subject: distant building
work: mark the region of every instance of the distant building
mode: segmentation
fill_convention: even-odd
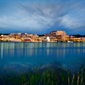
[[[28,35],[26,32],[25,35]]]
[[[20,39],[21,37],[21,33],[17,33],[17,39]]]
[[[57,42],[57,41],[56,37],[50,37],[50,41],[53,42]]]
[[[69,35],[63,35],[61,36],[63,41],[69,41]]]
[[[47,41],[50,42],[50,37],[47,37]]]
[[[46,37],[50,36],[50,34],[46,34],[43,36],[47,36]]]
[[[82,39],[82,42],[85,42],[85,37],[80,38]]]
[[[31,41],[30,37],[29,39],[24,39],[24,42],[31,42]]]
[[[52,35],[66,35],[66,32],[64,31],[54,31],[49,33]]]
[[[38,38],[39,37],[36,33],[35,35],[34,33],[33,38]]]
[[[21,36],[21,33],[17,33],[18,36]]]
[[[15,37],[15,39],[17,34],[16,33],[13,33],[9,34],[10,39],[11,37]]]

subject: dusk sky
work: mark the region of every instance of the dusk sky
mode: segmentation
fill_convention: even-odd
[[[85,0],[0,0],[0,33],[19,33],[17,32],[26,33],[43,34],[48,33],[52,31],[62,30],[68,32],[66,33],[70,35],[73,34],[78,34],[85,35]]]

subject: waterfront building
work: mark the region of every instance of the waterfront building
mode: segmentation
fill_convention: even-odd
[[[12,37],[16,38],[17,33],[16,35],[16,33],[13,33],[9,34],[10,39]]]
[[[44,38],[43,37],[42,42],[50,42],[50,37],[48,36]]]
[[[50,37],[48,35],[47,39],[47,42],[50,42]]]
[[[41,37],[37,37],[32,40],[35,42],[42,42],[42,41]]]
[[[25,33],[26,36],[29,34]]]
[[[49,36],[50,38],[50,34],[46,34],[43,36],[48,37]]]
[[[69,35],[63,35],[61,36],[62,40],[63,41],[69,41]]]
[[[29,38],[26,39],[25,37],[24,42],[31,42],[31,39]]]
[[[64,31],[53,31],[49,33],[52,35],[66,35],[66,32]]]
[[[36,34],[35,34],[31,37],[33,38],[37,38],[40,37]]]
[[[83,39],[81,40],[85,42],[85,37],[80,38]]]
[[[55,37],[50,37],[50,42],[57,42],[57,38]]]
[[[74,42],[82,42],[82,38],[80,37],[71,37],[70,40]]]
[[[64,31],[58,31],[57,30],[56,35],[66,35],[66,32]]]
[[[21,33],[17,33],[18,36],[21,36]]]
[[[46,34],[42,36],[38,36],[37,34],[32,34],[22,33],[24,34],[18,33],[12,33],[8,35],[1,35],[0,38],[1,41],[14,41],[18,40],[20,42],[59,42],[57,41],[62,42],[72,41],[75,42],[85,42],[85,37],[76,36],[74,35],[75,36],[66,35],[66,32],[64,31],[52,31],[54,32],[50,32],[50,34]]]
[[[0,35],[0,42],[2,38]]]
[[[17,33],[17,39],[20,39],[21,37],[21,33]]]
[[[58,42],[62,41],[62,37],[63,36],[60,35],[56,36],[57,41],[60,41]]]
[[[8,41],[12,41],[16,39],[12,37],[11,39],[10,37]]]
[[[8,41],[9,37],[9,35],[1,35],[1,40],[4,41]]]

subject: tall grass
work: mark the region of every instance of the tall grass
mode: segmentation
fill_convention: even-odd
[[[37,70],[32,73],[27,73],[25,75],[23,71],[21,74],[21,71],[19,76],[17,76],[16,72],[11,72],[11,70],[9,76],[6,71],[5,69],[5,73],[7,77],[3,78],[1,75],[1,77],[3,84],[4,85],[85,85],[85,67],[84,69],[82,64],[79,71],[80,72],[73,74],[69,71],[71,70],[69,70],[65,72],[62,70],[61,70],[60,74],[56,72],[57,73],[54,73],[54,69],[53,68],[48,70],[45,70],[43,74],[42,74],[38,71],[40,70],[34,69]]]

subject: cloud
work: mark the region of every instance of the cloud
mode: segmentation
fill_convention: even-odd
[[[84,24],[79,21],[79,20],[75,18],[70,16],[71,15],[65,15],[62,19],[62,20],[60,25],[62,25],[70,29],[72,29],[80,27],[84,25]]]
[[[9,14],[10,13],[9,15],[3,14],[3,11],[2,14],[4,15],[0,16],[0,28],[7,29],[5,28],[9,29],[8,28],[12,30],[13,29],[17,30],[24,31],[26,30],[27,32],[30,31],[35,33],[37,33],[35,32],[40,33],[38,32],[43,33],[48,30],[52,30],[56,28],[56,30],[62,27],[62,31],[64,29],[70,30],[74,30],[82,28],[81,27],[85,27],[85,17],[84,19],[85,11],[85,6],[83,2],[85,1],[65,1],[67,0],[63,1],[59,0],[60,1],[52,1],[50,0],[49,2],[46,0],[47,1],[43,1],[42,3],[38,1],[34,2],[32,1],[28,2],[30,1],[24,1],[22,4],[22,1],[17,3],[18,4],[13,6],[17,6],[12,8],[14,8],[14,12],[13,10],[8,10]],[[80,30],[85,29],[83,28]]]

